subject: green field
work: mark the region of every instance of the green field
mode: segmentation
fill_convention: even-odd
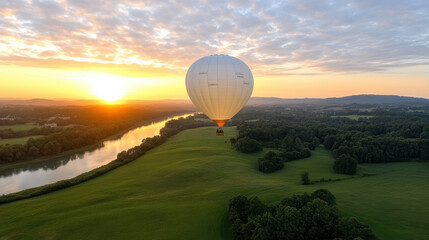
[[[41,137],[43,137],[43,135],[33,135],[35,136],[30,136],[18,138],[14,138],[0,139],[0,145],[8,144],[12,145],[13,144],[25,144],[29,138],[33,138],[35,139]]]
[[[0,239],[231,239],[227,211],[229,198],[241,194],[249,196],[258,195],[264,203],[273,203],[293,194],[313,191],[320,188],[329,189],[337,197],[338,207],[343,215],[352,216],[369,225],[380,239],[429,239],[429,233],[429,163],[422,162],[363,165],[359,167],[358,175],[372,172],[375,176],[349,178],[350,176],[335,174],[332,170],[333,159],[329,151],[320,148],[312,152],[312,157],[287,163],[284,169],[272,174],[264,174],[256,170],[257,159],[263,153],[250,155],[239,153],[231,149],[228,139],[236,134],[235,128],[225,128],[225,137],[214,136],[215,126],[184,131],[135,161],[97,178],[73,187],[31,199],[0,205]],[[300,184],[300,173],[308,170],[311,180],[340,178],[344,180],[304,186]]]
[[[359,120],[359,118],[373,118],[374,116],[358,115],[344,115],[340,116],[331,116],[335,118],[343,117],[348,118],[354,120]]]
[[[33,128],[40,128],[41,126],[37,124],[19,124],[17,125],[10,125],[0,126],[0,130],[9,129],[10,129],[15,132],[24,131],[29,130]]]
[[[425,110],[415,109],[413,110],[411,109],[406,112],[417,113],[426,113],[429,112]]]

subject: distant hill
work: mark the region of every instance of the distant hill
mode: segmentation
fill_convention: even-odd
[[[265,105],[288,104],[318,104],[322,103],[343,104],[348,104],[352,103],[361,104],[397,104],[418,103],[429,104],[429,99],[423,98],[409,97],[393,95],[352,95],[352,96],[325,98],[296,98],[290,99],[286,98],[264,97],[252,97],[246,105]],[[84,100],[62,99],[42,99],[38,98],[36,99],[18,100],[0,99],[0,106],[9,105],[27,105],[50,106],[84,105],[94,105],[105,104],[105,102],[98,100]],[[128,104],[148,106],[159,105],[167,105],[171,106],[176,105],[189,105],[189,107],[193,107],[193,106],[190,100],[171,100],[167,99],[165,100],[125,100],[124,103]]]
[[[383,104],[406,103],[429,103],[429,99],[402,96],[392,95],[352,95],[354,96],[349,96],[338,98],[327,98],[325,101],[328,103],[350,103],[371,104]]]
[[[94,105],[98,105],[107,104],[104,101],[95,99],[48,99],[37,98],[33,99],[0,99],[0,106],[10,105],[33,106],[81,106]],[[126,100],[122,102],[125,104],[148,106],[158,105],[156,106],[165,105],[188,105],[191,107],[193,106],[189,100]]]
[[[102,104],[102,101],[98,100],[74,100],[70,99],[62,100],[54,99],[56,100],[48,99],[37,98],[33,99],[0,99],[0,106],[3,105],[22,105],[29,106],[27,105],[36,106],[61,106],[80,105],[93,105]]]
[[[346,104],[352,103],[361,104],[395,104],[418,103],[425,103],[429,104],[429,99],[423,98],[407,97],[403,96],[391,95],[353,95],[351,96],[327,98],[302,98],[292,99],[276,98],[254,97],[249,100],[248,105],[261,105],[284,104],[300,104],[307,103],[307,104],[314,103],[312,104],[321,103]]]

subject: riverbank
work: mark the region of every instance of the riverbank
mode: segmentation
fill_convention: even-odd
[[[83,152],[94,150],[102,146],[102,143],[106,141],[118,139],[128,132],[132,130],[140,127],[147,126],[155,122],[159,122],[175,116],[196,113],[193,111],[181,111],[177,112],[173,112],[150,120],[145,120],[138,123],[113,135],[112,135],[101,140],[94,144],[79,148],[66,151],[53,155],[45,156],[32,159],[27,159],[23,161],[7,163],[0,164],[0,173],[9,169],[20,169],[18,168],[26,169],[26,165],[33,163],[40,163],[70,156],[76,154],[85,153]]]
[[[142,143],[127,150],[115,154],[115,159],[104,165],[78,175],[78,176],[64,180],[57,181],[57,182],[23,190],[2,195],[0,198],[0,203],[6,203],[14,201],[33,197],[65,188],[76,185],[106,173],[118,167],[126,164],[145,154],[149,150],[163,143],[167,138],[176,134],[185,129],[193,128],[207,125],[207,123],[198,123],[191,118],[173,119],[167,122],[168,118],[160,123],[166,122],[160,130],[160,136],[155,134],[153,137],[147,137]],[[177,121],[179,122],[171,125],[166,124],[171,121]],[[192,114],[178,116],[176,117],[189,116]],[[161,131],[162,128],[165,131]]]

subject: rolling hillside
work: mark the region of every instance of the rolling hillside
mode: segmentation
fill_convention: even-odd
[[[73,187],[31,199],[0,205],[0,239],[231,239],[227,211],[229,198],[241,194],[249,196],[258,195],[264,203],[273,203],[295,193],[310,192],[320,188],[327,188],[337,197],[338,207],[343,215],[355,216],[361,221],[369,225],[380,239],[429,239],[429,209],[429,163],[397,163],[360,166],[358,174],[371,173],[376,176],[350,178],[350,176],[334,174],[332,170],[333,159],[329,151],[320,148],[312,152],[313,156],[309,158],[286,163],[284,169],[272,174],[264,174],[256,170],[257,158],[263,153],[250,155],[239,153],[231,149],[228,139],[236,134],[235,128],[225,128],[226,136],[218,137],[214,135],[215,127],[208,127],[184,131],[168,140],[165,144],[155,149],[133,162],[95,179]],[[304,186],[300,184],[300,174],[304,171],[308,171],[312,180],[325,179],[343,179],[343,180]]]
[[[285,98],[263,97],[254,97],[249,100],[248,105],[271,105],[275,104],[279,105],[284,104],[352,104],[350,103],[359,104],[429,104],[429,99],[423,98],[410,97],[393,95],[382,95],[363,94],[359,95],[355,95],[342,97],[324,98],[301,98],[289,99]]]

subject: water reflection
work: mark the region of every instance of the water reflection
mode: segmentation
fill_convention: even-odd
[[[140,144],[142,139],[158,135],[160,130],[168,120],[175,119],[182,117],[186,117],[193,114],[187,114],[178,116],[162,121],[153,123],[149,125],[140,127],[129,131],[117,139],[109,140],[105,141],[98,146],[92,149],[61,157],[54,158],[44,161],[30,163],[20,166],[11,167],[6,169],[0,170],[0,194],[5,194],[20,191],[26,189],[44,185],[66,179],[72,178],[78,175],[106,164],[115,159],[118,153]]]

